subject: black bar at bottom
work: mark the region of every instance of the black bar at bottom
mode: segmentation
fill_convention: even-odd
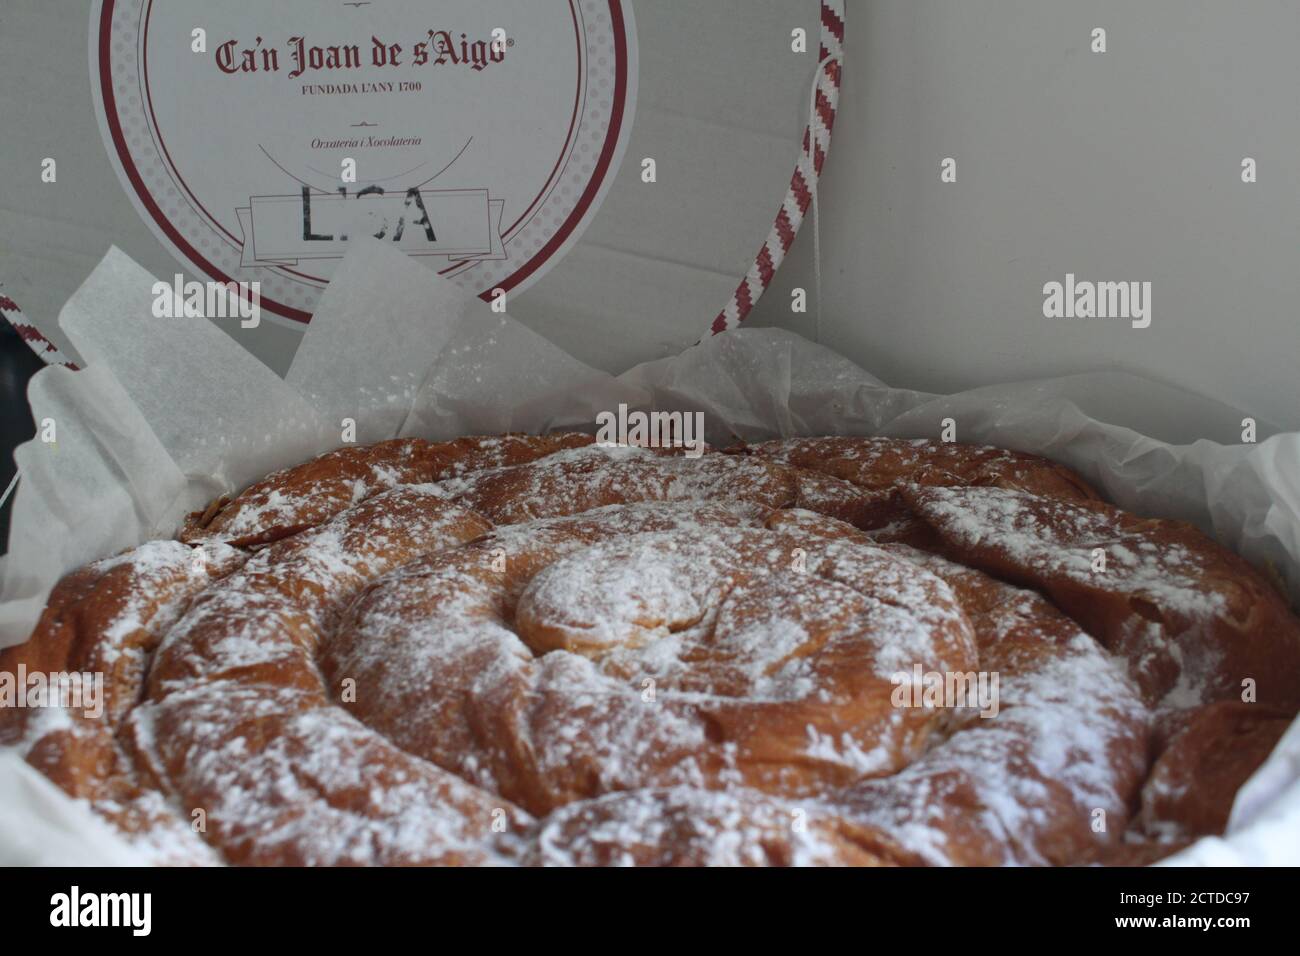
[[[1047,929],[1057,941],[1130,938],[1184,940],[1193,935],[1230,942],[1254,930],[1287,932],[1295,920],[1294,871],[1178,869],[752,871],[430,870],[230,870],[0,870],[6,942],[16,942],[30,935],[93,934],[131,944],[145,939],[212,944],[372,945],[396,935],[433,946],[497,945],[515,939],[542,946],[582,944],[583,949],[636,942],[675,947],[715,939],[729,947],[749,938],[771,946],[779,935],[794,935],[803,944],[875,948],[889,940],[940,943],[1044,940]],[[74,885],[79,923],[117,920],[119,926],[70,926]],[[116,894],[148,894],[147,925],[143,898]]]

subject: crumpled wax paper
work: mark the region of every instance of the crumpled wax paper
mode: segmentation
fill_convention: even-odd
[[[571,427],[592,431],[596,412],[628,407],[705,412],[706,436],[714,444],[818,433],[938,438],[945,419],[954,420],[960,442],[991,444],[1045,455],[1076,469],[1120,506],[1140,513],[1191,521],[1275,576],[1300,605],[1300,433],[1277,434],[1255,445],[1169,444],[1141,434],[1144,412],[1171,402],[1230,427],[1244,416],[1197,395],[1124,373],[1087,374],[980,388],[947,396],[891,388],[840,355],[779,329],[741,329],[707,340],[677,356],[644,364],[616,377],[588,367],[518,323],[376,241],[357,240],[323,298],[285,380],[279,379],[207,320],[154,319],[150,312],[153,278],[114,248],[64,308],[59,321],[88,365],[84,371],[49,368],[36,375],[28,392],[36,420],[55,422],[57,442],[28,441],[15,453],[22,476],[16,495],[8,556],[0,567],[0,646],[26,640],[55,581],[77,565],[174,531],[186,512],[275,470],[340,446],[345,419],[354,420],[359,443],[406,435],[442,440],[464,434]],[[8,755],[0,755],[0,862],[132,862],[132,850],[88,813]],[[1226,835],[1202,840],[1166,862],[1173,864],[1300,863],[1300,726],[1298,721],[1238,796]],[[618,315],[592,334],[618,334]]]

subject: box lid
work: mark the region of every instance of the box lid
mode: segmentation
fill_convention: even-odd
[[[824,29],[819,0],[724,0],[698,5],[602,0],[547,0],[525,5],[467,0],[342,5],[328,12],[308,0],[253,6],[204,0],[97,0],[86,22],[70,22],[40,3],[17,0],[0,47],[5,168],[30,177],[31,189],[5,189],[0,224],[7,248],[0,281],[30,340],[42,337],[67,350],[56,323],[58,310],[111,243],[118,245],[162,280],[260,282],[262,321],[256,329],[217,319],[262,360],[282,371],[351,233],[377,234],[478,295],[503,290],[510,313],[582,359],[611,370],[678,351],[704,334],[769,233],[800,150]],[[41,181],[46,159],[54,159],[54,182]]]

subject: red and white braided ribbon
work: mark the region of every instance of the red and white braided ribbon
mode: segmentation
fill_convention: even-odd
[[[785,199],[776,217],[774,225],[749,270],[724,308],[713,321],[711,331],[715,335],[740,325],[767,288],[793,243],[810,206],[814,204],[818,181],[828,152],[838,107],[844,35],[844,0],[821,0],[821,33],[818,72],[809,125],[805,130],[801,153]]]
[[[75,370],[79,367],[67,358],[54,343],[44,336],[27,318],[12,299],[0,293],[0,318],[7,320],[34,352],[49,365],[61,365]]]

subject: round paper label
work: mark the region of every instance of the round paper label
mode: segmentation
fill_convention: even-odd
[[[635,101],[637,47],[628,0],[391,0],[323,5],[317,0],[249,4],[243,0],[98,0],[92,11],[91,64],[101,130],[124,187],[161,242],[200,273],[216,281],[260,281],[263,312],[305,323],[352,235],[375,235],[479,295],[523,290],[563,256],[595,214],[623,156]]]

